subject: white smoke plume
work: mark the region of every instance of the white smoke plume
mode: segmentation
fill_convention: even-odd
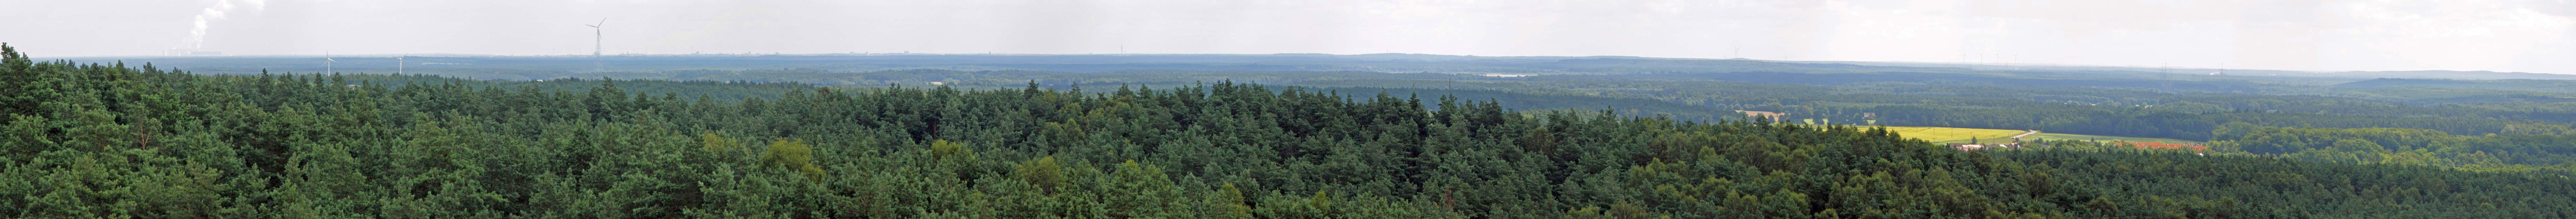
[[[250,11],[255,12],[262,10],[265,5],[265,0],[217,0],[217,4],[202,10],[200,14],[195,16],[188,37],[183,42],[183,47],[187,49],[201,49],[210,21],[227,19],[227,14],[238,8],[246,8]]]

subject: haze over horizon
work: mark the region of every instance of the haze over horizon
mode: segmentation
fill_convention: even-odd
[[[1569,2],[1525,0],[1487,1],[1028,1],[994,0],[938,1],[678,1],[664,0],[383,2],[338,0],[193,0],[170,2],[122,1],[58,1],[9,3],[43,9],[0,15],[0,19],[27,21],[0,24],[1,31],[0,41],[44,57],[157,55],[166,49],[196,45],[233,55],[449,53],[507,55],[571,55],[591,52],[591,24],[605,17],[605,54],[776,53],[804,54],[861,52],[1073,54],[1104,53],[1218,54],[1320,53],[1337,54],[1401,53],[1494,56],[1618,56],[1847,61],[1992,62],[2330,71],[2475,70],[2576,74],[2576,18],[2576,0],[2322,2],[2302,1],[2058,2],[1986,1],[1642,1]]]

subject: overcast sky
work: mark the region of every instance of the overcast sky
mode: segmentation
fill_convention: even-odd
[[[0,39],[40,57],[150,55],[194,43],[205,50],[237,55],[445,53],[520,55],[589,54],[594,23],[605,17],[606,53],[840,53],[844,52],[999,53],[1127,53],[1410,53],[1500,56],[1625,56],[1807,60],[2060,63],[2093,65],[2209,67],[2299,70],[2484,70],[2576,74],[2576,0],[2308,1],[1931,1],[1427,0],[1213,0],[744,0],[722,1],[641,0],[450,0],[426,1],[307,0],[0,0]]]

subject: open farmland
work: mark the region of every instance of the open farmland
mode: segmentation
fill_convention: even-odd
[[[2091,140],[2105,142],[2119,141],[2122,142],[2148,142],[2171,143],[2198,144],[2202,144],[2205,142],[2163,138],[2126,137],[2114,136],[2084,135],[2074,134],[2044,133],[2044,132],[2026,137],[2035,140],[2043,139],[2050,140]]]
[[[1969,143],[1971,138],[1976,138],[1978,143],[1988,143],[2011,142],[2011,137],[2026,132],[2021,130],[1990,129],[1935,127],[1889,126],[1888,129],[1909,138],[1917,138],[1936,143]],[[2024,137],[2030,140],[2092,140],[2106,142],[2118,141],[2123,142],[2148,142],[2202,144],[2205,142],[2163,138],[2128,137],[2072,134],[2050,133],[2043,132]]]
[[[1962,128],[1940,127],[1918,127],[1890,126],[1886,128],[1900,134],[1904,137],[1921,139],[1936,143],[1967,143],[1973,138],[1978,139],[1979,143],[1992,142],[2011,142],[2009,137],[2026,132],[2021,130]]]

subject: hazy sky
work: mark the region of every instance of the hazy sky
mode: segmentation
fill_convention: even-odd
[[[1423,0],[1377,1],[1351,0],[936,0],[914,1],[836,0],[598,0],[576,1],[508,0],[371,1],[366,0],[0,0],[0,39],[41,57],[147,55],[190,44],[193,32],[202,32],[202,49],[233,54],[324,54],[460,53],[519,55],[589,54],[593,29],[583,26],[605,18],[607,53],[825,53],[860,52],[973,53],[1117,53],[1122,45],[1128,53],[1411,53],[1501,56],[1577,56],[1600,55],[1801,60],[2060,63],[2098,65],[2210,67],[2304,70],[2486,70],[2576,74],[2576,0],[2308,1],[1931,1]]]

